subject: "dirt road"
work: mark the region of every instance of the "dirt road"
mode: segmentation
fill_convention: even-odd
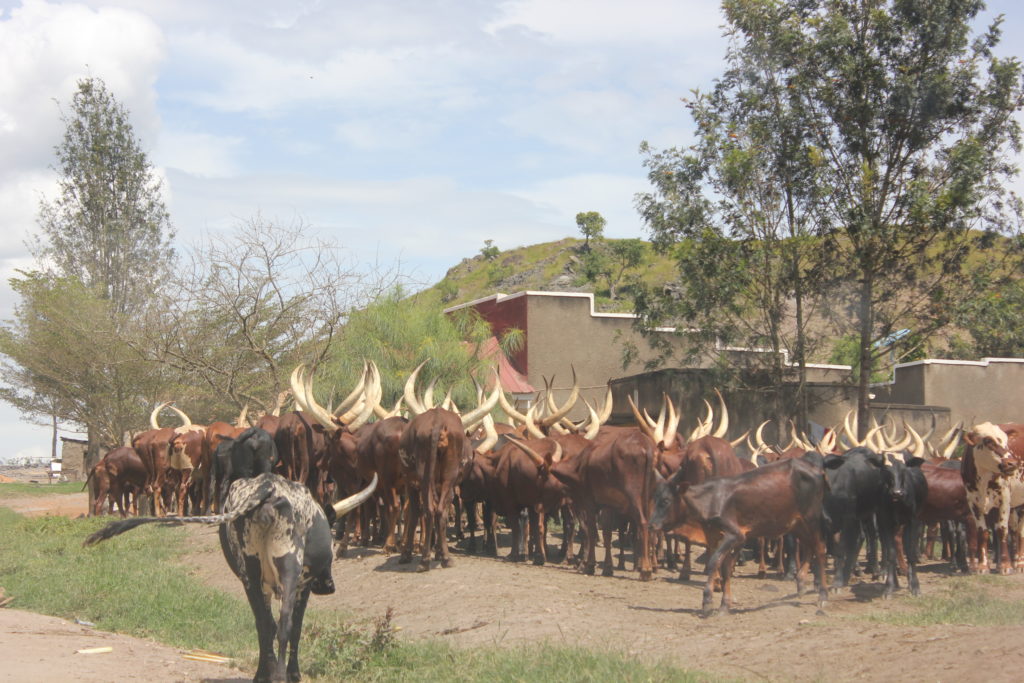
[[[900,677],[939,681],[1017,681],[1024,666],[1024,654],[1018,644],[1024,635],[1023,626],[980,627],[957,625],[915,627],[886,625],[870,619],[889,613],[912,612],[919,602],[901,590],[892,601],[881,600],[879,583],[863,583],[833,595],[823,614],[819,614],[811,595],[795,596],[795,584],[775,578],[756,579],[753,566],[739,567],[734,589],[736,606],[733,615],[704,619],[699,616],[701,575],[686,584],[661,571],[652,582],[641,582],[634,571],[618,572],[614,578],[584,576],[562,565],[535,566],[458,553],[453,568],[420,573],[375,550],[359,550],[334,564],[336,595],[311,599],[311,611],[335,610],[370,622],[391,607],[402,639],[443,639],[459,646],[503,647],[545,641],[618,651],[646,658],[666,658],[677,664],[729,678],[751,680],[890,680]],[[244,599],[241,587],[225,566],[213,529],[189,528],[192,550],[185,566],[197,579]],[[148,651],[168,678],[145,676],[146,680],[196,680],[212,675],[231,681],[233,673],[179,670],[184,660],[156,643],[134,641],[132,653]],[[13,663],[39,660],[15,636],[51,643],[53,639],[30,628],[13,634],[3,620],[0,653],[18,652],[16,659],[8,657],[0,677],[7,675]],[[921,574],[924,597],[946,593],[951,585],[943,562],[924,565]],[[1024,600],[1024,575],[993,577],[992,589],[1005,599]],[[61,677],[34,680],[67,680],[67,662],[50,670]],[[103,666],[105,655],[92,655],[89,666]],[[77,666],[86,656],[70,656]],[[74,680],[114,680],[101,677]]]

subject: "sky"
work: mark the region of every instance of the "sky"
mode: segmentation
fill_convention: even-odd
[[[724,68],[725,42],[718,3],[707,0],[353,0],[271,2],[264,0],[122,0],[66,2],[0,0],[0,320],[10,319],[16,299],[6,282],[18,270],[34,266],[24,242],[35,233],[39,201],[55,194],[54,149],[63,134],[59,105],[67,106],[81,78],[97,76],[129,111],[132,126],[162,180],[179,250],[257,217],[288,224],[300,221],[317,234],[338,241],[356,263],[397,263],[416,283],[434,283],[462,259],[477,254],[487,239],[503,249],[579,235],[574,218],[579,211],[599,211],[607,220],[608,237],[646,237],[633,197],[649,188],[638,145],[647,140],[656,149],[690,144],[693,129],[681,98],[709,85]],[[50,455],[50,429],[24,423],[14,409],[0,403],[1,460]],[[1006,1],[989,3],[987,15],[1007,14],[1003,50],[1012,55],[1024,36],[1024,12]]]

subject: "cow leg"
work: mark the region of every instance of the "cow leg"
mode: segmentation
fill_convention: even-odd
[[[691,541],[688,539],[683,539],[684,549],[684,556],[679,576],[679,581],[689,581],[691,576],[692,569],[691,562]]]
[[[919,542],[921,534],[921,522],[913,517],[904,525],[904,533],[903,546],[906,552],[906,564],[907,562],[906,574],[909,587],[912,595],[916,596],[920,594],[920,587],[916,569],[919,559]]]
[[[742,544],[742,535],[737,534],[727,527],[723,529],[716,529],[715,536],[720,536],[714,550],[707,562],[706,569],[708,576],[703,593],[702,602],[702,611],[705,616],[709,616],[711,609],[715,584],[726,557],[736,547]],[[709,547],[713,544],[712,535],[708,529],[706,533]],[[723,596],[723,601],[719,612],[727,612],[728,608]]]
[[[1011,519],[1010,530],[1014,548],[1014,553],[1012,557],[1014,570],[1018,573],[1024,572],[1024,543],[1022,543],[1022,535],[1024,535],[1024,507],[1019,506],[1011,511]]]
[[[634,551],[635,555],[639,560],[638,570],[641,581],[648,581],[652,579],[654,568],[654,564],[652,560],[652,545],[650,533],[650,526],[646,518],[642,517],[637,521],[635,532]]]
[[[887,511],[883,508],[876,516],[878,525],[878,535],[882,545],[883,557],[885,561],[885,588],[882,596],[888,600],[899,585],[896,569],[896,556],[895,537],[896,525],[895,520],[890,518]]]
[[[546,539],[547,535],[546,524],[546,518],[542,510],[531,508],[529,511],[529,518],[531,529],[531,536],[534,542],[533,557],[533,564],[537,566],[543,566],[546,562]]]
[[[866,545],[866,572],[871,576],[873,580],[877,580],[880,576],[880,567],[878,559],[878,532],[876,520],[869,518],[862,523]],[[884,546],[881,552],[885,552]]]
[[[582,513],[586,536],[585,540],[586,548],[585,554],[581,550],[581,555],[585,558],[582,563],[581,567],[581,571],[586,574],[591,575],[595,574],[596,560],[597,528],[597,517],[595,509],[586,508]]]
[[[522,545],[522,525],[519,513],[517,512],[507,516],[507,520],[509,525],[511,536],[511,550],[508,559],[512,562],[518,562],[523,560],[521,551]]]
[[[298,660],[299,654],[299,644],[305,611],[310,593],[310,589],[307,585],[301,592],[295,601],[292,616],[291,630],[288,643],[287,680],[291,683],[302,680]]]
[[[405,525],[403,531],[404,537],[402,551],[398,563],[403,564],[411,563],[412,559],[416,528],[420,513],[419,509],[420,505],[419,496],[417,491],[409,491],[408,498],[405,508]]]
[[[614,576],[613,563],[613,527],[606,518],[601,525],[602,540],[604,545],[605,555],[602,565],[602,576],[609,577]]]
[[[739,556],[743,548],[743,542],[741,541],[734,550],[728,553],[724,558],[721,565],[720,574],[722,581],[722,600],[719,609],[719,614],[728,614],[732,607],[731,582],[732,575]]]
[[[1008,547],[1010,514],[1011,510],[1009,493],[1004,487],[1000,487],[995,497],[995,503],[999,514],[995,529],[996,544],[998,545],[998,570],[1000,574],[1007,575],[1012,572]]]
[[[766,577],[767,564],[766,559],[768,544],[768,539],[762,537],[758,539],[758,569],[757,578],[762,579]]]
[[[437,541],[439,545],[438,551],[442,569],[453,567],[454,563],[449,551],[446,530],[448,521],[449,503],[451,499],[451,493],[449,492],[447,497],[442,500],[442,504],[437,514]]]
[[[843,523],[837,548],[835,574],[833,586],[834,590],[847,586],[857,562],[857,557],[861,543],[861,522],[854,517],[848,517]]]
[[[909,537],[906,530],[910,523],[906,523],[895,535],[895,543],[896,563],[898,571],[900,575],[907,576],[909,570],[908,568],[907,551],[904,539]],[[900,531],[904,533],[898,533]]]
[[[280,608],[276,636],[278,657],[274,667],[273,680],[286,680],[286,663],[289,663],[287,680],[300,680],[297,657],[299,633],[301,629],[301,618],[298,629],[295,628],[294,613],[297,600],[298,584],[302,570],[301,551],[293,551],[272,560],[277,570],[282,591]],[[295,640],[294,656],[286,659],[286,652],[292,653],[291,642]],[[294,679],[291,674],[291,666],[287,659],[294,660]],[[308,586],[302,590],[307,596],[310,590]]]
[[[563,529],[563,538],[560,553],[563,563],[568,564],[573,564],[575,557],[574,549],[575,531],[575,516],[569,505],[562,505],[560,511]]]
[[[430,560],[434,542],[434,538],[438,516],[436,509],[436,505],[431,496],[424,496],[421,490],[421,505],[423,508],[423,516],[421,522],[421,557],[417,572],[424,572],[429,571],[430,567]]]
[[[244,560],[246,567],[246,575],[250,577],[250,581],[243,581],[248,599],[255,618],[259,648],[258,668],[254,677],[254,683],[269,683],[273,680],[274,672],[277,667],[277,660],[274,649],[274,643],[277,627],[272,614],[269,598],[262,590],[260,577],[261,571],[258,558],[251,556],[246,556]]]

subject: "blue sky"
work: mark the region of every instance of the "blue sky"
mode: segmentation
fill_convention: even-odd
[[[724,67],[718,3],[677,0],[406,0],[354,1],[128,0],[61,2],[0,0],[0,318],[10,318],[14,299],[5,282],[15,269],[33,265],[23,242],[34,230],[39,198],[54,193],[53,150],[63,131],[56,102],[68,102],[80,77],[99,76],[131,113],[132,123],[166,184],[166,200],[181,247],[258,215],[283,222],[300,221],[344,245],[355,262],[396,261],[418,282],[434,282],[462,258],[476,254],[488,238],[504,249],[578,234],[573,217],[580,211],[600,211],[608,220],[609,237],[645,237],[633,204],[633,195],[648,188],[638,146],[644,139],[659,147],[688,144],[692,128],[680,98],[709,83]],[[49,454],[49,430],[20,423],[16,411],[0,404],[0,422],[8,447],[0,459]],[[1007,13],[1003,53],[1014,53],[1022,43],[1021,12],[1009,2],[993,2],[989,14]]]

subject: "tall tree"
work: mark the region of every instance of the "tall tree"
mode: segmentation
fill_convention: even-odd
[[[992,52],[999,39],[999,19],[980,36],[972,37],[971,26],[984,4],[975,0],[797,0],[766,2],[727,0],[723,5],[733,41],[729,59],[744,80],[770,66],[771,97],[756,89],[736,91],[727,98],[727,115],[718,119],[726,136],[743,142],[751,133],[749,126],[734,127],[736,110],[751,112],[754,121],[773,111],[787,111],[792,123],[778,136],[759,136],[757,144],[735,154],[728,144],[712,163],[723,178],[738,172],[740,184],[751,177],[775,191],[796,182],[816,188],[815,200],[809,206],[816,242],[829,266],[816,290],[830,289],[837,313],[836,321],[852,320],[859,342],[858,410],[862,429],[867,427],[868,387],[876,361],[889,351],[878,343],[905,326],[921,344],[950,321],[963,302],[1012,272],[1005,260],[1017,256],[1003,237],[1019,227],[1020,205],[1005,184],[1017,171],[1012,154],[1019,150],[1019,126],[1014,116],[1022,104],[1021,66],[1016,59],[999,59]],[[680,203],[663,218],[703,228],[683,249],[743,253],[748,247],[730,240],[731,235],[707,234],[709,207],[720,208],[713,192],[703,199]],[[674,172],[699,179],[705,168],[697,161],[680,164]],[[706,293],[731,302],[728,289]],[[742,216],[759,215],[741,202]],[[757,279],[765,273],[751,269]]]
[[[808,239],[817,198],[812,169],[807,166],[801,113],[778,77],[778,59],[755,40],[742,41],[733,33],[727,59],[727,69],[708,93],[697,92],[686,103],[696,127],[696,141],[690,148],[655,151],[645,144],[642,148],[654,191],[639,195],[637,203],[657,250],[673,255],[679,275],[670,288],[642,290],[635,299],[640,330],[647,332],[674,324],[678,330],[675,341],[660,333],[646,336],[662,351],[663,362],[681,349],[685,360],[717,361],[726,382],[739,382],[748,376],[756,381],[749,387],[767,392],[766,403],[779,426],[794,415],[802,425],[806,418],[805,386],[809,320],[814,298],[806,295],[817,268]],[[738,347],[766,349],[767,353],[743,356],[746,362],[738,366],[727,349]],[[798,369],[795,407],[783,398],[784,385],[793,378],[792,364]]]
[[[33,254],[44,269],[63,277],[77,277],[101,298],[110,301],[112,314],[137,313],[171,269],[174,260],[173,231],[163,202],[160,182],[130,122],[128,110],[115,99],[101,79],[93,77],[80,80],[69,111],[61,114],[66,129],[61,143],[55,147],[60,192],[53,200],[41,200],[38,223],[41,230],[31,243]]]
[[[806,119],[806,134],[816,179],[827,191],[820,207],[818,230],[825,252],[833,256],[836,292],[847,297],[859,343],[858,411],[862,433],[868,426],[869,381],[876,361],[889,351],[880,342],[901,328],[909,328],[922,343],[950,322],[961,305],[1011,272],[1005,259],[1017,257],[1000,236],[1019,230],[1021,202],[1007,190],[1007,183],[1018,171],[1012,155],[1020,150],[1020,127],[1015,116],[1024,102],[1021,64],[1014,58],[998,58],[992,51],[999,41],[1001,17],[975,37],[971,27],[984,5],[980,0],[824,0],[786,3],[775,11],[772,5],[731,0],[725,4],[728,20],[748,39],[760,41],[786,65],[780,75]]]
[[[601,239],[606,225],[606,219],[598,212],[591,211],[587,212],[578,212],[575,218],[576,223],[581,233],[585,238],[585,242],[584,249],[589,249],[591,239]]]
[[[80,80],[69,110],[61,113],[66,133],[55,148],[60,185],[56,198],[41,201],[38,222],[40,230],[28,244],[37,261],[37,270],[21,273],[10,282],[20,299],[14,319],[4,323],[0,341],[7,358],[0,373],[5,385],[3,396],[31,419],[70,423],[84,428],[90,438],[90,459],[96,458],[98,446],[121,444],[125,431],[140,426],[156,387],[166,380],[160,368],[144,364],[126,343],[134,324],[173,263],[172,233],[159,182],[131,126],[128,113],[97,77]]]

